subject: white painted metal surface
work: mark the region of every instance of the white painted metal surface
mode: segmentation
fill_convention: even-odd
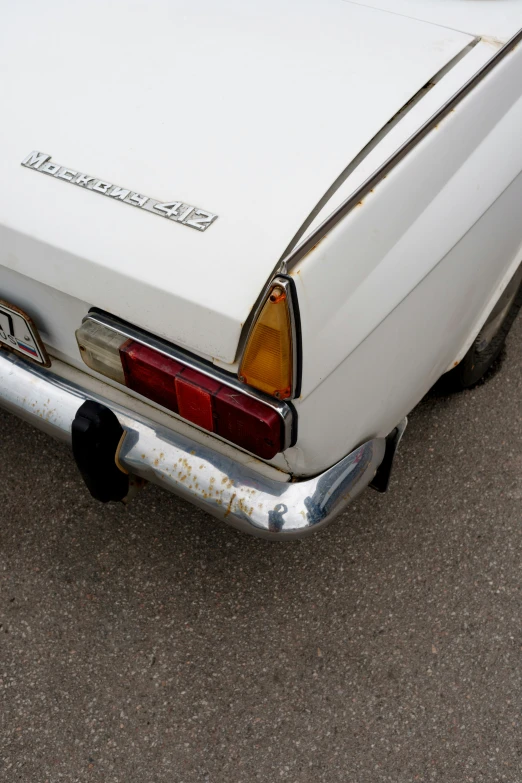
[[[522,51],[519,47],[349,215],[292,272],[297,284],[303,321],[304,371],[302,399],[297,404],[301,431],[297,446],[285,454],[294,471],[315,471],[352,444],[389,431],[419,401],[445,370],[458,360],[480,328],[508,275],[522,260],[522,231],[520,221],[522,190],[522,149],[516,140],[522,135]]]
[[[266,0],[262,3],[200,1],[196,4],[160,0],[135,2],[93,0],[87,4],[23,0],[5,9],[0,34],[0,71],[9,74],[0,88],[3,121],[0,126],[0,264],[121,317],[201,353],[230,362],[234,361],[240,330],[273,267],[304,219],[361,147],[439,70],[470,42],[470,35],[335,0]],[[164,200],[181,199],[219,214],[219,218],[203,235],[20,167],[20,161],[33,149],[43,150],[64,165]],[[31,254],[21,252],[26,236],[37,241]]]
[[[303,234],[303,239],[309,235],[347,198],[356,190],[387,160],[393,155],[400,146],[413,136],[418,129],[436,113],[438,109],[486,64],[499,49],[498,45],[488,42],[480,41],[455,64],[451,68],[408,112],[404,112],[399,122],[385,134],[379,142],[360,162],[332,195]]]
[[[522,6],[520,0],[357,0],[356,4],[383,10],[410,18],[422,20],[468,33],[501,43],[508,41],[522,26]]]

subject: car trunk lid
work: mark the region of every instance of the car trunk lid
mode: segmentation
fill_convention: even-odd
[[[52,0],[44,4],[22,0],[5,13],[0,44],[2,122],[0,128],[0,264],[208,357],[233,363],[243,324],[283,251],[326,191],[365,144],[439,71],[470,43],[472,37],[445,28],[337,0],[293,2],[281,0],[252,3],[201,1],[195,4],[158,0],[134,3],[93,1],[82,5]],[[163,202],[181,201],[219,215],[204,233],[106,197],[19,165],[33,148],[47,152],[62,165]]]

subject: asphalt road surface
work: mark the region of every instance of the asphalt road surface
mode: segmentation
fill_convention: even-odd
[[[522,317],[515,326],[499,369],[486,384],[453,398],[427,397],[412,414],[387,496],[368,491],[328,529],[304,541],[276,545],[242,535],[156,488],[148,488],[130,508],[100,506],[86,494],[68,449],[0,411],[0,765],[1,781],[124,783],[275,783],[364,783],[424,781],[522,782],[522,512]]]

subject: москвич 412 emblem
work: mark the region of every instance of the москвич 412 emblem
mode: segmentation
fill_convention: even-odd
[[[162,202],[87,174],[82,173],[51,161],[51,155],[37,151],[33,151],[22,161],[22,165],[94,192],[99,193],[115,200],[140,208],[157,215],[185,225],[200,231],[204,231],[217,219],[217,215],[202,209],[192,206],[181,201]]]

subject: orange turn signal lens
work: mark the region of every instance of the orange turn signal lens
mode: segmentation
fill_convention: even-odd
[[[272,288],[266,301],[249,335],[239,371],[239,379],[249,385],[279,399],[286,399],[292,396],[294,366],[292,336],[292,324],[288,294],[284,287],[276,284]]]

